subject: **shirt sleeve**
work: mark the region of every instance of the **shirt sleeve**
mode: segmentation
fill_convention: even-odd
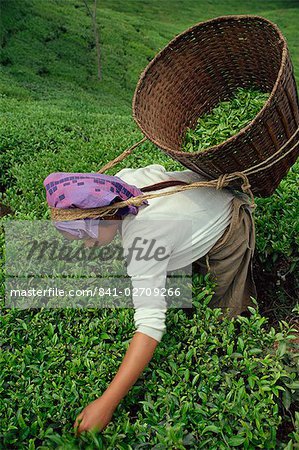
[[[132,283],[132,299],[135,311],[134,316],[136,331],[141,332],[151,337],[160,342],[166,330],[166,313],[167,307],[164,290],[166,285],[167,269],[172,250],[170,244],[166,241],[159,239],[149,239],[148,234],[144,233],[135,233],[130,230],[130,239],[125,239],[125,245],[123,241],[124,253],[127,260],[127,272],[131,279]]]
[[[133,295],[132,297],[135,310],[134,319],[136,331],[141,332],[151,337],[160,342],[166,330],[165,320],[166,322],[166,311],[167,309],[165,297],[163,294],[156,295],[161,289],[165,287],[166,275],[162,276],[154,275],[150,277],[134,276],[132,278]]]

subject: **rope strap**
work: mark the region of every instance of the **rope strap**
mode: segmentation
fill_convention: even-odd
[[[277,151],[261,162],[244,170],[241,172],[247,175],[251,175],[258,172],[269,168],[274,165],[294,150],[294,148],[298,145],[298,141],[288,150],[282,155],[278,158],[271,162],[272,163],[266,164],[270,161],[283,151],[292,140],[296,136],[299,131],[299,126],[295,131],[285,143],[282,147],[280,147]],[[103,173],[121,161],[127,156],[132,153],[135,148],[147,140],[145,136],[144,138],[123,152],[117,157],[113,160],[108,163],[100,169],[97,173]]]
[[[143,139],[139,141],[129,148],[127,149],[123,152],[117,157],[113,160],[109,162],[100,169],[97,173],[103,173],[124,159],[129,155],[130,155],[135,148],[147,140],[147,139],[145,136]]]
[[[242,191],[250,196],[251,200],[251,206],[254,210],[256,206],[249,181],[248,176],[271,167],[292,151],[298,145],[298,141],[288,150],[282,155],[268,164],[267,163],[284,150],[291,140],[295,137],[299,130],[299,126],[285,144],[273,154],[263,161],[241,172],[235,172],[228,174],[223,174],[214,180],[195,182],[178,187],[172,190],[161,193],[151,194],[144,194],[131,198],[127,200],[118,202],[113,205],[103,207],[83,209],[78,208],[66,209],[50,207],[51,215],[52,220],[59,221],[64,221],[81,219],[86,218],[108,218],[114,216],[120,208],[130,205],[141,206],[145,200],[169,195],[191,189],[203,187],[212,187],[218,190],[223,188],[229,185],[229,183],[240,178],[244,181],[241,187]],[[127,149],[114,159],[101,168],[97,173],[103,173],[131,154],[134,149],[147,140],[145,136],[144,138]]]
[[[118,202],[113,205],[103,207],[83,209],[78,208],[66,209],[56,208],[50,207],[52,220],[60,221],[74,220],[86,218],[98,218],[112,216],[116,214],[118,210],[129,205],[141,206],[143,204],[144,200],[171,195],[175,193],[196,188],[205,187],[213,187],[217,189],[221,189],[229,184],[232,179],[236,179],[239,177],[243,179],[242,190],[251,197],[251,207],[255,208],[256,206],[247,176],[241,172],[233,172],[235,173],[221,175],[217,180],[203,181],[187,184],[166,192],[153,194],[144,194],[122,201]]]

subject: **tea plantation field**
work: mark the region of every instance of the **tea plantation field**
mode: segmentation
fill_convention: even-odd
[[[76,417],[89,402],[100,396],[114,376],[134,333],[133,311],[129,309],[101,310],[91,309],[41,309],[21,310],[5,308],[5,250],[3,225],[0,229],[1,360],[0,373],[0,449],[7,449],[175,449],[295,449],[299,446],[298,383],[298,355],[291,351],[298,312],[298,241],[299,229],[298,178],[299,166],[298,161],[270,198],[256,200],[258,206],[255,213],[257,239],[255,265],[259,300],[249,316],[218,322],[219,310],[208,308],[214,286],[208,276],[194,278],[194,313],[188,316],[182,309],[168,310],[167,331],[146,370],[117,409],[111,422],[101,434],[75,438],[72,427]],[[180,0],[99,0],[97,12],[101,51],[102,81],[97,80],[96,53],[91,19],[84,0],[0,0],[1,71],[0,75],[1,127],[0,152],[0,204],[4,213],[0,224],[10,219],[23,220],[50,219],[42,180],[53,171],[84,172],[95,171],[143,136],[132,118],[131,105],[133,93],[140,74],[149,61],[176,35],[197,22],[226,14],[258,14],[275,22],[287,38],[297,81],[299,81],[299,58],[298,35],[299,5],[297,0],[246,1]],[[108,173],[114,174],[124,167],[137,167],[154,163],[162,164],[170,171],[184,168],[147,142]],[[93,1],[87,0],[91,9]]]

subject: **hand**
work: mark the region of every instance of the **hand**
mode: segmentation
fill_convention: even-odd
[[[102,431],[110,421],[115,410],[122,399],[136,381],[146,365],[151,359],[155,349],[159,342],[141,332],[136,332],[127,351],[124,359],[116,375],[102,396],[91,403],[78,415],[74,424],[74,428],[78,427],[75,434],[77,435],[83,431]]]
[[[84,408],[82,412],[78,415],[75,421],[74,425],[76,436],[80,433],[84,431],[101,431],[107,426],[111,419],[115,408],[112,407],[110,402],[106,401],[108,400],[102,396],[94,401]],[[79,425],[78,429],[75,428]],[[81,418],[83,420],[80,422]]]

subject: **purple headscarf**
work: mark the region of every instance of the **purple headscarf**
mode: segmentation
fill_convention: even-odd
[[[108,206],[118,201],[122,201],[143,194],[143,192],[135,186],[128,184],[118,177],[95,173],[71,173],[60,172],[50,174],[43,182],[46,189],[46,197],[49,206],[66,209],[77,207],[82,209]],[[87,219],[68,221],[55,221],[54,224],[58,230],[65,231],[81,239],[87,235],[92,238],[98,238],[99,223],[101,219]],[[118,215],[138,214],[138,207],[130,205],[118,211]],[[149,204],[145,199],[144,204]]]

